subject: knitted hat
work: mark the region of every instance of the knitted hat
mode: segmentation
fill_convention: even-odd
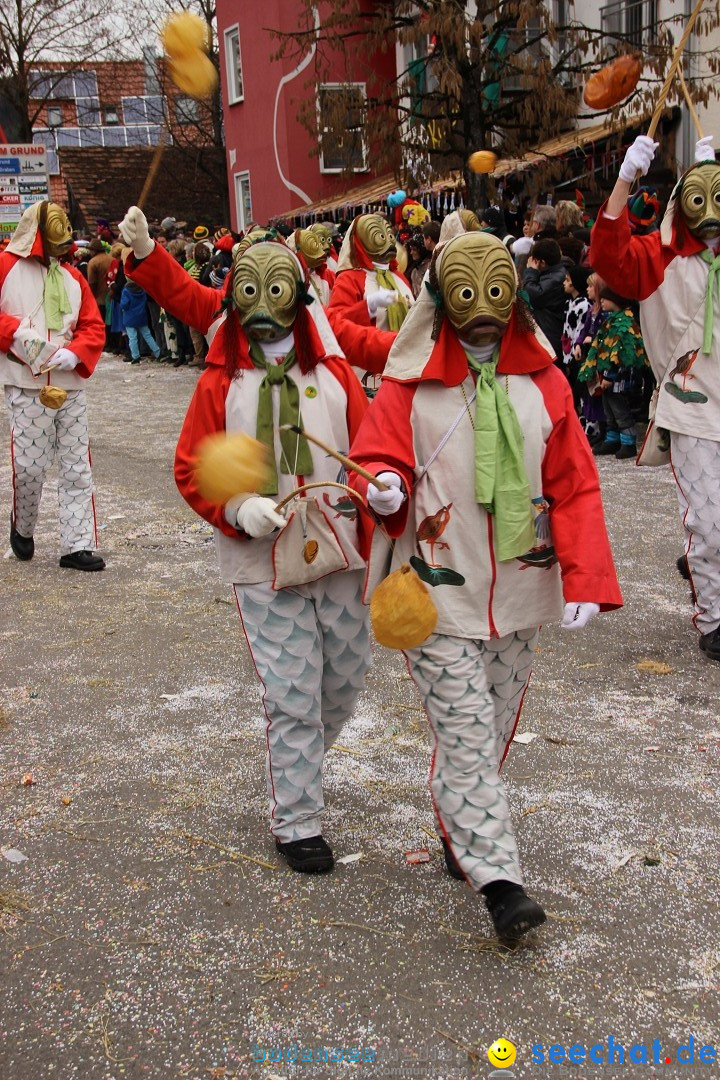
[[[212,287],[219,289],[223,287],[226,278],[229,272],[229,267],[217,266],[210,273],[209,277]]]
[[[627,201],[630,225],[633,230],[641,229],[646,230],[656,224],[660,208],[657,193],[654,189],[646,187],[640,187],[637,192],[630,196]]]
[[[630,303],[629,299],[622,296],[610,288],[610,286],[606,283],[604,281],[599,291],[599,299],[605,299],[615,304],[618,308],[623,309],[627,307]]]
[[[193,239],[196,241],[200,241],[205,239],[209,237],[209,232],[208,228],[202,225],[198,225],[194,230],[193,235]]]
[[[588,280],[592,272],[591,268],[575,265],[568,268],[567,273],[571,281],[573,286],[581,296],[587,296],[587,286]]]

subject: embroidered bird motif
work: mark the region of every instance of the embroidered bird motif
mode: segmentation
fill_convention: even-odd
[[[690,374],[690,370],[696,359],[699,353],[700,349],[694,349],[687,352],[678,359],[674,368],[669,374],[668,378],[671,382],[676,375],[682,375],[683,379],[683,390],[686,390],[686,379],[695,379],[694,375]]]
[[[430,548],[430,566],[437,567],[441,564],[434,562],[434,552],[436,545],[440,550],[449,549],[449,544],[439,540],[450,519],[450,513],[453,503],[444,506],[438,511],[422,520],[417,530],[417,540],[427,542]]]

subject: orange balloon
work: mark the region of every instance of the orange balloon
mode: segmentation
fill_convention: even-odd
[[[473,153],[468,160],[468,165],[473,172],[480,173],[490,173],[495,169],[497,162],[497,155],[491,151],[481,150]]]
[[[192,58],[197,50],[207,51],[209,44],[209,29],[207,23],[200,17],[189,12],[182,12],[170,17],[165,25],[161,37],[166,54],[175,58]]]
[[[591,76],[584,88],[583,97],[585,104],[593,109],[600,110],[608,109],[621,102],[635,89],[642,72],[642,58],[638,55],[626,54],[607,65]]]
[[[217,71],[205,52],[200,51],[191,60],[184,57],[176,61],[170,60],[168,66],[170,76],[175,85],[187,95],[197,99],[207,98],[216,88],[218,80]]]

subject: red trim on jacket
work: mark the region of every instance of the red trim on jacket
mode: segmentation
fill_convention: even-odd
[[[672,242],[669,246],[662,243],[660,231],[641,236],[631,234],[627,207],[617,219],[609,218],[605,212],[606,203],[599,212],[591,234],[590,264],[615,292],[629,299],[644,300],[650,297],[662,283],[667,267],[675,258],[695,255],[705,250],[705,245],[689,232],[682,217],[676,213],[673,224]]]
[[[337,275],[327,310],[327,316],[334,333],[350,364],[378,375],[383,372],[391,348],[397,335],[396,332],[378,329],[369,316],[365,294],[366,270],[343,270]]]
[[[549,504],[549,517],[553,544],[558,558],[566,601],[598,603],[603,611],[622,607],[623,602],[607,534],[598,474],[593,456],[574,409],[571,389],[565,377],[556,366],[530,376],[540,392],[553,425],[542,460],[543,493]]]

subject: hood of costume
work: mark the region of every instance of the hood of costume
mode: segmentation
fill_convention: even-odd
[[[44,201],[31,205],[25,210],[6,250],[22,258],[36,257],[47,264],[51,256],[58,259],[68,254],[73,247],[72,228],[65,212],[61,207],[54,203]]]
[[[502,331],[498,368],[498,374],[528,374],[553,365],[554,355],[537,335],[523,301],[517,297],[517,281],[512,258],[501,241],[487,233],[463,233],[435,248],[429,278],[404,322],[391,349],[384,373],[385,378],[398,381],[437,380],[448,386],[458,385],[467,377],[468,361],[458,330],[478,320],[495,320]]]
[[[389,264],[390,271],[399,272],[396,256],[396,246],[390,225],[381,215],[367,214],[355,218],[348,229],[343,242],[338,260],[337,272],[349,269],[357,269],[374,270],[374,263]],[[381,257],[391,248],[393,253],[388,257]]]
[[[471,210],[464,208],[447,215],[442,222],[439,243],[442,244],[459,235],[470,232],[481,231],[481,226],[476,214]]]

